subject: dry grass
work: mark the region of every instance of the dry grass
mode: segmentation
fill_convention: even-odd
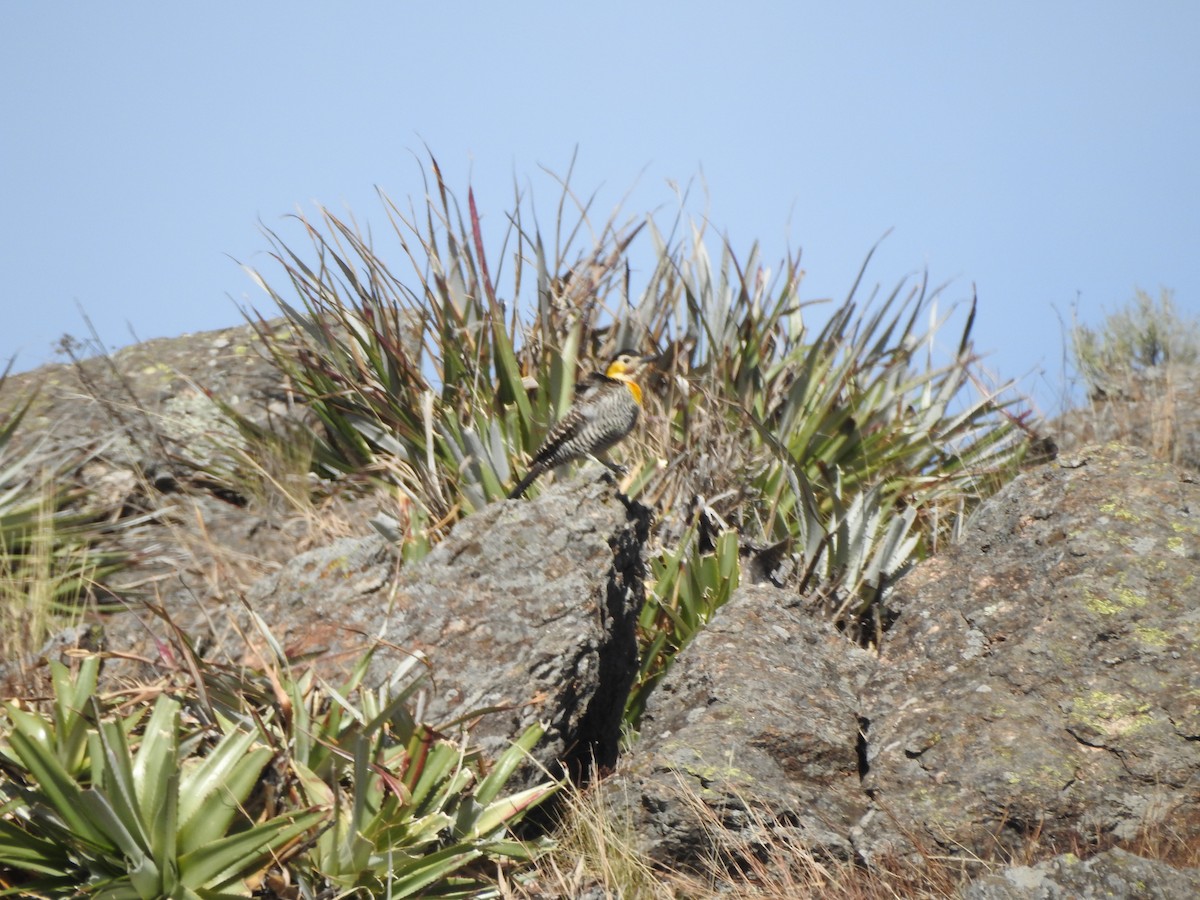
[[[507,900],[548,900],[560,898],[626,898],[708,900],[794,900],[813,897],[834,900],[936,900],[958,897],[970,881],[1009,866],[1032,866],[1065,850],[1050,848],[1035,830],[1021,848],[998,849],[999,859],[984,860],[969,854],[949,857],[923,845],[919,837],[909,834],[915,853],[873,860],[870,866],[814,851],[796,828],[774,822],[750,801],[738,804],[745,817],[734,830],[684,780],[679,782],[680,798],[705,835],[700,844],[707,849],[687,868],[671,868],[649,857],[634,822],[620,819],[613,811],[635,807],[610,801],[617,781],[597,779],[586,789],[564,793],[553,847],[522,872],[503,871],[498,879],[499,895]],[[1131,841],[1115,844],[1132,853],[1179,867],[1200,867],[1200,841],[1193,823],[1178,822],[1173,825],[1156,824]],[[1109,839],[1066,848],[1082,860],[1115,845]]]
[[[614,805],[605,798],[613,783],[598,779],[587,789],[566,794],[553,848],[534,862],[531,870],[499,878],[501,896],[509,900],[548,900],[552,898],[643,898],[647,900],[729,898],[736,900],[795,900],[799,898],[831,898],[835,900],[893,900],[897,898],[947,898],[955,896],[971,875],[980,873],[985,867],[926,857],[913,860],[886,860],[870,868],[815,852],[792,828],[779,826],[746,804],[749,821],[735,832],[727,828],[715,811],[690,789],[680,785],[689,809],[706,834],[704,843],[710,850],[689,869],[671,869],[647,857],[633,823],[614,818]]]
[[[1157,459],[1177,465],[1200,467],[1195,436],[1200,397],[1200,319],[1183,315],[1176,309],[1170,292],[1164,290],[1157,302],[1141,290],[1134,299],[1110,315],[1095,329],[1074,322],[1068,335],[1069,353],[1085,389],[1086,401],[1081,407],[1065,411],[1061,420],[1065,450],[1091,443],[1116,441],[1145,449]]]
[[[1160,860],[1178,868],[1200,868],[1200,823],[1194,816],[1190,821],[1181,819],[1156,823],[1153,827],[1145,829],[1134,839],[1118,845],[1131,853],[1146,858]]]
[[[35,516],[30,524],[30,531],[23,535],[23,547],[0,547],[0,660],[19,663],[38,648],[51,632],[57,619],[78,618],[68,609],[61,609],[57,597],[60,578],[55,574],[63,568],[56,559],[52,499],[53,488],[47,486],[42,489]]]
[[[666,900],[676,896],[668,882],[638,847],[632,823],[615,818],[605,800],[606,782],[596,778],[588,789],[566,789],[558,798],[558,825],[554,831],[552,849],[538,858],[529,870],[509,874],[500,878],[501,896],[509,900],[544,900],[562,897],[620,897]]]

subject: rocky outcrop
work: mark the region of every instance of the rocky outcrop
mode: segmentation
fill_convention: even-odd
[[[674,866],[696,866],[720,852],[735,854],[770,839],[791,841],[847,859],[852,857],[849,830],[867,810],[868,801],[860,786],[859,695],[876,668],[875,656],[846,641],[829,623],[810,617],[794,603],[789,609],[785,593],[768,585],[740,588],[688,647],[648,702],[639,739],[617,779],[605,787],[616,816],[629,823],[649,857]]]
[[[278,368],[264,356],[261,343],[249,325],[198,334],[151,340],[72,364],[55,364],[7,378],[0,393],[0,410],[13,408],[37,389],[36,398],[18,434],[39,445],[46,458],[75,453],[95,464],[88,483],[118,473],[121,480],[134,476],[161,490],[172,490],[176,481],[188,481],[199,468],[211,463],[223,437],[236,444],[237,431],[209,398],[210,394],[261,425],[299,414]]]
[[[1136,845],[1144,834],[1169,834],[1186,844],[1200,839],[1200,618],[1195,582],[1200,570],[1200,485],[1137,450],[1094,447],[1083,455],[1025,473],[979,511],[961,544],[918,567],[898,585],[890,602],[896,617],[879,659],[851,645],[794,596],[769,587],[742,588],[683,653],[649,702],[642,736],[607,791],[611,804],[650,856],[671,868],[730,858],[782,843],[871,865],[933,857],[975,862]],[[1115,859],[1127,870],[1126,853],[1082,869],[1060,862],[1044,872],[1045,883],[1066,885],[1057,896],[1073,896],[1073,878],[1111,879]]]
[[[40,387],[21,430],[49,457],[73,461],[64,471],[107,509],[155,510],[154,517],[115,536],[138,563],[111,580],[109,601],[129,611],[61,634],[24,660],[0,660],[0,690],[15,692],[64,649],[104,645],[117,652],[104,669],[110,686],[156,678],[160,664],[177,665],[168,646],[176,633],[186,636],[202,656],[220,661],[262,663],[260,621],[290,657],[337,682],[368,647],[375,647],[370,680],[383,683],[402,658],[421,652],[430,674],[420,709],[429,724],[450,726],[461,717],[492,709],[476,723],[471,737],[494,753],[536,719],[550,724],[536,758],[544,764],[582,771],[615,764],[624,702],[638,667],[635,622],[644,594],[642,551],[649,528],[648,510],[620,500],[610,484],[581,480],[547,490],[537,503],[499,503],[465,520],[424,561],[402,567],[399,548],[377,537],[351,537],[311,549],[308,535],[296,535],[297,518],[215,488],[204,476],[205,467],[235,465],[220,450],[241,446],[240,437],[207,394],[266,426],[305,412],[289,402],[281,374],[262,354],[252,328],[248,327],[146,342],[103,357],[12,376],[4,384],[0,409],[11,408]],[[377,497],[338,498],[337,517],[370,531],[366,520],[382,506]],[[238,584],[273,566],[275,571],[239,596]],[[146,600],[170,615],[169,625],[149,611]]]
[[[545,766],[584,772],[594,761],[603,768],[615,764],[625,701],[638,668],[635,622],[644,596],[642,551],[649,527],[648,509],[624,503],[609,482],[580,480],[551,487],[535,503],[502,501],[466,519],[424,560],[400,569],[397,549],[380,538],[346,539],[302,555],[249,591],[248,605],[268,623],[289,656],[316,660],[324,676],[334,677],[374,647],[368,683],[382,684],[404,657],[420,652],[432,677],[421,699],[422,719],[443,727],[464,719],[473,724],[472,740],[494,755],[535,720],[550,724],[535,757]]]
[[[1104,447],[1028,472],[983,506],[959,545],[920,566],[898,585],[893,603],[899,618],[888,635],[878,675],[862,693],[862,716],[868,721],[865,787],[873,805],[853,838],[865,860],[920,845],[930,853],[994,858],[1035,845],[1052,851],[1104,846],[1164,828],[1200,835],[1200,604],[1196,602],[1200,557],[1200,484],[1139,451]]]
[[[1072,854],[1061,855],[1034,865],[1009,867],[975,880],[962,891],[963,900],[1103,900],[1110,898],[1139,898],[1143,900],[1172,900],[1200,896],[1200,869],[1177,869],[1164,862],[1144,858],[1114,848],[1084,860]]]
[[[783,844],[871,867],[904,858],[1032,862],[979,877],[963,890],[966,897],[1187,896],[1197,892],[1196,873],[1128,853],[1163,835],[1185,849],[1200,844],[1200,485],[1195,477],[1122,447],[1092,446],[1025,472],[979,510],[959,543],[912,570],[888,598],[892,621],[878,656],[848,643],[802,596],[766,586],[743,587],[683,652],[648,701],[640,735],[628,755],[618,761],[622,709],[637,668],[636,616],[643,597],[649,512],[588,478],[553,485],[534,501],[497,503],[461,521],[425,560],[401,566],[399,547],[377,537],[351,537],[310,550],[273,511],[214,494],[193,476],[219,459],[194,452],[219,424],[193,378],[255,409],[279,403],[277,373],[248,351],[245,329],[179,344],[143,345],[78,370],[52,369],[30,419],[53,452],[79,455],[78,478],[112,507],[170,508],[131,532],[140,564],[112,589],[134,612],[105,618],[111,674],[141,657],[153,668],[171,630],[138,606],[146,598],[162,606],[204,656],[254,662],[264,650],[250,607],[290,657],[336,682],[367,648],[375,648],[369,680],[378,685],[415,652],[429,663],[419,715],[436,726],[473,725],[472,740],[494,753],[535,719],[550,724],[537,761],[578,776],[594,764],[619,770],[605,785],[612,815],[628,824],[645,854],[665,867],[690,867]],[[253,586],[242,599],[211,574],[240,556],[253,560]],[[91,621],[62,638],[85,649],[101,645]],[[362,526],[380,504],[370,498],[339,517]],[[141,419],[120,420],[125,392]],[[68,645],[53,641],[34,656],[54,657]],[[189,527],[198,541],[184,550],[179,536]]]
[[[209,648],[210,605],[220,609],[233,588],[244,584],[312,545],[314,528],[279,504],[256,504],[230,487],[232,483],[252,484],[255,476],[214,478],[211,472],[244,469],[243,439],[208,394],[264,427],[304,414],[303,407],[292,403],[281,373],[263,354],[252,328],[245,326],[136,344],[107,355],[8,376],[0,386],[0,420],[33,399],[5,454],[11,461],[29,452],[55,476],[55,487],[72,497],[67,511],[101,522],[96,549],[129,560],[128,566],[94,586],[97,599],[109,610],[125,606],[132,614],[102,619],[109,647],[157,660],[152,638],[164,635],[144,606],[151,602],[175,616],[181,629]],[[0,661],[0,694],[41,693],[32,683],[44,673],[43,659],[70,635],[58,635],[44,648],[31,647],[26,658]],[[131,659],[109,664],[114,676],[138,678],[142,671]],[[90,631],[102,622],[89,620],[83,647],[96,643]],[[293,474],[271,471],[270,475],[288,483]],[[298,494],[312,487],[301,472]]]

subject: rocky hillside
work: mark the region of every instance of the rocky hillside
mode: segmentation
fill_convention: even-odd
[[[370,520],[396,511],[395,501],[364,492],[337,496],[303,516],[262,496],[234,495],[203,471],[239,460],[215,458],[196,435],[227,427],[213,412],[206,390],[272,424],[297,414],[272,367],[259,358],[245,329],[130,347],[111,359],[51,368],[8,380],[0,409],[42,384],[26,424],[44,453],[73,456],[76,475],[114,514],[145,511],[146,519],[111,538],[136,561],[109,584],[110,610],[27,656],[0,664],[5,696],[35,690],[47,660],[81,641],[110,653],[104,676],[113,687],[139,683],[181,628],[208,659],[253,666],[265,651],[255,623],[262,621],[291,658],[332,680],[375,646],[367,680],[381,684],[403,660],[418,654],[433,675],[416,704],[425,720],[447,727],[469,712],[473,741],[494,752],[538,720],[548,727],[532,758],[539,767],[578,778],[598,767],[607,816],[628,830],[639,853],[666,872],[741,871],[779,845],[864,868],[947,862],[965,874],[947,890],[972,898],[1108,896],[1178,897],[1199,894],[1200,766],[1200,587],[1200,482],[1192,471],[1155,461],[1146,450],[1109,443],[1081,446],[1018,477],[976,513],[961,540],[906,575],[887,602],[893,617],[879,653],[851,644],[803,594],[765,584],[744,584],[683,653],[649,699],[636,741],[621,734],[621,714],[639,666],[634,623],[644,598],[654,513],[585,473],[526,502],[500,502],[464,519],[428,557],[411,565]]]

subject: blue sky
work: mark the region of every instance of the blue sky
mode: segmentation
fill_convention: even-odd
[[[0,187],[1,361],[16,355],[19,370],[49,361],[61,333],[86,334],[81,307],[110,346],[240,323],[237,303],[271,307],[233,259],[271,270],[260,226],[283,227],[285,214],[320,203],[382,229],[386,222],[374,186],[399,199],[423,194],[419,158],[428,144],[462,199],[470,181],[484,216],[500,222],[512,201],[514,178],[549,200],[553,186],[540,167],[564,173],[578,146],[574,185],[584,193],[599,188],[602,211],[622,200],[628,212],[674,207],[670,183],[704,177],[709,221],[742,251],[757,239],[772,263],[790,246],[802,250],[806,298],[843,297],[870,247],[891,228],[867,276],[887,287],[926,268],[951,302],[979,293],[976,343],[997,375],[1015,378],[1052,413],[1063,375],[1059,315],[1095,322],[1143,289],[1172,288],[1183,312],[1200,310],[1200,4],[1089,2],[936,3],[549,3],[214,3],[203,4],[10,2],[0,6]]]

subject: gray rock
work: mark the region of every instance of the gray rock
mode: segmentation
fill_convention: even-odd
[[[854,838],[863,859],[908,852],[918,843],[926,853],[994,857],[1035,846],[1050,851],[1115,844],[1163,826],[1193,836],[1200,828],[1200,605],[1196,601],[1200,554],[1200,487],[1140,451],[1093,447],[1081,457],[1025,473],[981,509],[961,545],[922,565],[899,584],[894,602],[899,618],[887,638],[883,662],[864,695],[869,729],[865,786],[874,801]]]
[[[1032,866],[1009,867],[971,882],[961,893],[963,900],[1094,900],[1104,898],[1144,898],[1148,900],[1178,900],[1182,898],[1200,896],[1200,869],[1177,869],[1162,861],[1146,859],[1118,849],[1112,849],[1082,861],[1072,854],[1061,855]]]
[[[41,455],[87,458],[95,471],[88,481],[104,478],[111,472],[136,474],[163,490],[174,490],[173,481],[189,479],[195,467],[211,464],[222,457],[222,445],[240,446],[237,431],[209,398],[210,394],[262,425],[303,414],[285,401],[290,399],[279,370],[265,355],[253,328],[248,325],[216,331],[142,342],[100,357],[84,358],[77,364],[55,364],[8,378],[0,395],[0,411],[14,406],[38,385],[39,391],[17,438],[42,441]],[[76,351],[86,357],[85,347]]]
[[[648,702],[639,742],[618,777],[605,785],[617,817],[632,821],[646,852],[657,861],[685,867],[712,857],[715,851],[733,856],[752,851],[756,844],[792,841],[844,858],[852,853],[848,833],[867,806],[859,784],[857,693],[875,668],[874,656],[851,644],[827,623],[786,605],[797,598],[770,586],[741,587],[682,654]]]
[[[636,505],[625,506],[608,483],[579,480],[553,486],[534,501],[497,503],[462,521],[426,559],[400,569],[396,548],[379,537],[346,539],[296,558],[281,571],[254,586],[247,598],[291,656],[313,658],[327,677],[337,677],[339,667],[352,665],[369,645],[377,647],[367,681],[380,685],[409,654],[422,653],[431,675],[419,715],[426,721],[448,727],[463,719],[479,719],[471,737],[493,754],[535,720],[550,725],[536,756],[543,764],[577,770],[615,764],[624,703],[638,668],[635,624],[644,597],[642,548],[648,532],[648,511]]]

